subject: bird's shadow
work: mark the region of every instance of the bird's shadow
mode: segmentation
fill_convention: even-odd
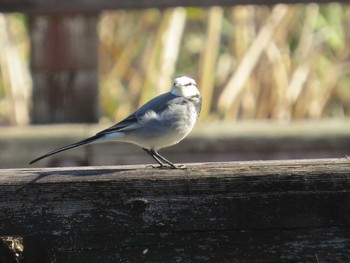
[[[16,194],[20,193],[20,192],[28,187],[32,186],[44,178],[50,176],[63,176],[78,177],[82,177],[99,176],[127,171],[136,170],[136,168],[129,168],[127,169],[123,168],[117,169],[119,168],[106,168],[104,169],[83,169],[67,170],[59,171],[61,170],[42,171],[38,171],[34,173],[34,174],[38,175],[36,177],[26,184],[22,186],[16,190]]]

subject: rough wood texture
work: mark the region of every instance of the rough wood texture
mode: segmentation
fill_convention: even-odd
[[[31,67],[33,83],[33,96],[32,119],[32,123],[63,123],[61,122],[90,123],[98,121],[98,97],[97,54],[97,34],[96,30],[97,18],[97,14],[83,15],[71,14],[59,15],[35,15],[29,16],[29,25],[31,37]]]
[[[246,262],[350,262],[350,159],[330,159],[323,160],[218,163],[190,165],[185,169],[175,170],[152,169],[141,166],[39,169],[0,170],[0,236],[15,235],[37,238],[43,252],[43,258],[35,262],[48,262],[53,258],[58,262]],[[32,262],[28,255],[25,262]]]
[[[116,1],[106,0],[95,1],[83,0],[76,1],[68,0],[54,1],[32,0],[0,0],[0,12],[70,12],[74,11],[79,12],[93,12],[110,9],[129,9],[152,8],[163,8],[181,6],[200,6],[204,7],[218,5],[223,6],[244,5],[248,5],[252,4],[257,5],[271,5],[281,3],[295,4],[296,3],[309,3],[312,1],[306,0],[190,0],[192,1],[184,0],[142,0],[144,1],[136,0],[120,0]],[[315,2],[322,3],[332,2],[329,0],[319,0]],[[337,2],[346,2],[348,1],[341,0]]]

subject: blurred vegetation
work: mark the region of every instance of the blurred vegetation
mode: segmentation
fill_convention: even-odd
[[[27,25],[25,17],[22,15],[17,14],[11,15],[5,15],[0,13],[0,125],[15,124],[28,124],[29,120],[29,104],[31,93],[31,81],[28,68],[29,43],[30,43],[26,25]]]
[[[350,6],[336,3],[321,5],[314,4],[302,5],[278,5],[274,7],[256,6],[238,6],[230,8],[213,7],[209,8],[175,8],[162,11],[155,9],[107,12],[101,14],[98,29],[100,44],[99,60],[101,117],[113,121],[119,120],[149,99],[170,89],[174,77],[185,74],[195,78],[203,95],[203,109],[201,120],[273,119],[286,121],[309,118],[348,117],[350,113]],[[27,117],[22,120],[17,117],[18,112],[28,117],[28,99],[30,92],[30,82],[26,72],[28,61],[28,38],[23,15],[0,15],[0,123],[24,124],[29,121]],[[23,79],[20,84],[12,81],[8,75],[13,63],[19,58],[13,59],[7,55],[6,45],[10,47],[22,60],[16,64],[21,64]],[[15,81],[20,76],[17,71]]]

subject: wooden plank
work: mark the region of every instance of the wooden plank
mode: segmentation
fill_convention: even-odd
[[[33,84],[32,122],[37,124],[40,123],[93,123],[98,121],[98,87],[97,64],[97,35],[96,26],[98,18],[98,14],[80,15],[76,14],[44,15],[29,15],[29,28],[31,36],[31,68]]]
[[[111,234],[94,236],[89,239],[77,237],[49,239],[55,246],[59,247],[56,256],[59,262],[179,262],[244,262],[248,263],[257,262],[348,262],[350,258],[350,227],[335,227],[333,228],[320,228],[292,229],[288,230],[282,229],[243,230],[239,231],[230,230],[224,231],[173,232],[145,233],[134,235],[127,234],[121,235]],[[90,240],[88,244],[80,244],[81,240]],[[96,253],[103,245],[104,253]],[[87,253],[80,253],[84,247]],[[124,246],[119,246],[115,244],[124,244]]]
[[[139,260],[168,262],[177,261],[200,261],[218,259],[225,261],[252,262],[279,262],[283,259],[288,260],[324,262],[334,260],[348,262],[350,253],[350,159],[328,159],[322,160],[239,162],[189,165],[186,169],[172,170],[156,169],[139,166],[34,169],[16,169],[0,170],[0,235],[38,236],[52,247],[54,256],[64,262],[105,262],[134,262]]]
[[[290,4],[303,3],[309,3],[315,1],[303,0],[190,0],[192,1],[184,0],[146,0],[142,1],[136,0],[125,0],[113,1],[107,0],[93,1],[85,0],[73,1],[69,0],[55,1],[29,0],[0,0],[0,12],[27,12],[25,13],[48,12],[94,12],[103,10],[124,9],[156,8],[164,8],[180,6],[195,6],[204,7],[220,5],[221,6],[246,5],[272,5],[280,3]],[[317,3],[328,3],[333,1],[327,0],[318,0]],[[337,1],[346,3],[348,1],[342,0]]]
[[[344,157],[349,154],[350,144],[350,122],[345,120],[337,121],[315,121],[284,123],[262,121],[258,122],[251,122],[243,121],[235,123],[198,124],[193,131],[185,140],[174,146],[160,150],[161,154],[176,163],[185,162],[202,162],[225,161],[285,159],[336,158]],[[57,125],[20,127],[0,127],[0,168],[27,168],[30,160],[55,148],[84,139],[113,124],[98,125]],[[84,165],[110,165],[143,164],[154,163],[151,157],[146,154],[137,146],[125,143],[110,142],[101,144],[96,144],[71,150],[43,160],[33,167]]]

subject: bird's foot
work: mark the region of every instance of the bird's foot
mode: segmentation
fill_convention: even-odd
[[[181,165],[177,165],[175,169],[187,169],[186,165],[180,164]]]
[[[186,166],[184,165],[176,165],[178,166],[172,165],[168,165],[162,164],[164,165],[148,165],[145,167],[149,168],[164,169],[186,169]]]

